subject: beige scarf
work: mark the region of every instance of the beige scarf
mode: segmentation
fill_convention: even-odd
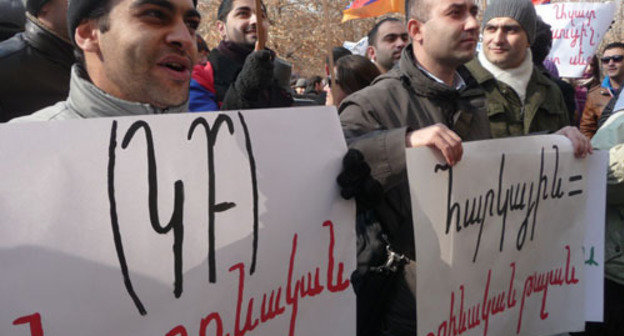
[[[482,66],[486,69],[498,80],[510,86],[517,94],[523,104],[525,103],[526,95],[526,90],[534,68],[532,60],[532,52],[527,47],[527,53],[524,60],[519,67],[511,69],[502,69],[487,60],[483,52],[478,53],[478,58]]]

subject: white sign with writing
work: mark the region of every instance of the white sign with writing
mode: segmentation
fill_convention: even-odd
[[[588,200],[590,185],[594,194],[604,194],[606,153],[598,152],[585,159],[575,159],[569,140],[564,137],[551,135],[512,138],[465,143],[463,159],[454,167],[450,169],[430,148],[407,149],[407,160],[412,202],[417,261],[417,315],[419,336],[467,334],[475,335],[546,335],[583,329],[585,318],[584,257],[583,253],[586,225],[586,211],[604,212],[604,202]],[[591,293],[602,303],[602,293],[595,289]],[[604,242],[597,241],[594,249],[603,249]]]
[[[592,57],[596,52],[616,13],[616,4],[612,2],[601,3],[597,2],[579,2],[575,3],[565,2],[542,5],[536,6],[537,14],[547,23],[551,26],[553,41],[552,49],[548,57],[557,67],[560,76],[576,78],[581,77],[584,69],[590,62]]]
[[[217,113],[185,114],[6,125],[0,125],[1,176],[0,218],[0,336],[86,335],[205,336],[355,334],[355,298],[348,279],[355,262],[354,204],[341,199],[335,182],[346,147],[335,110],[321,107]]]

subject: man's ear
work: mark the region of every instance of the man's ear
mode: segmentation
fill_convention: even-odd
[[[221,40],[225,40],[226,34],[226,23],[220,20],[217,20],[216,23],[217,30],[219,33]]]
[[[422,23],[415,19],[410,19],[407,24],[407,31],[412,41],[416,43],[420,42],[422,40],[421,35],[423,23]]]
[[[97,23],[93,20],[85,20],[79,25],[78,25],[74,34],[74,38],[77,46],[85,52],[100,53],[99,36],[99,29]]]
[[[369,60],[373,61],[374,63],[375,57],[375,49],[374,47],[369,45],[366,50],[366,54]]]

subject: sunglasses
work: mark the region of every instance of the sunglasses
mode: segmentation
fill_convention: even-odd
[[[622,62],[624,59],[624,55],[613,55],[615,56],[603,57],[602,56],[601,61],[603,64],[607,64],[612,60],[616,63]]]

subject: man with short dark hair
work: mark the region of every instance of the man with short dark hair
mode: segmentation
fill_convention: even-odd
[[[598,123],[605,108],[609,102],[616,94],[624,82],[624,43],[618,42],[607,44],[603,50],[603,54],[600,60],[605,74],[605,78],[601,86],[595,86],[589,90],[585,107],[580,122],[580,131],[588,137],[592,138],[598,128]]]
[[[293,100],[288,90],[280,85],[274,73],[275,53],[268,49],[255,51],[260,31],[264,34],[265,42],[268,35],[269,21],[266,16],[266,8],[262,3],[262,30],[258,29],[258,19],[256,15],[256,4],[254,0],[222,0],[218,9],[217,18],[217,28],[222,40],[218,46],[210,52],[208,65],[203,68],[195,68],[193,77],[212,78],[215,87],[206,87],[207,94],[214,94],[221,109],[245,109],[292,106]],[[199,93],[196,99],[203,99]]]
[[[70,69],[74,61],[73,48],[68,38],[66,18],[67,10],[67,0],[27,0],[26,5],[27,11],[26,16],[25,31],[16,35],[0,44],[0,122],[5,122],[13,118],[29,114],[44,107],[65,99],[69,91]]]
[[[369,45],[366,51],[367,57],[377,66],[381,73],[385,73],[397,64],[401,56],[401,52],[408,42],[408,34],[405,25],[399,19],[388,17],[381,20],[375,24],[368,34],[368,41]]]
[[[197,59],[195,32],[201,18],[192,0],[75,0],[70,2],[67,19],[70,33],[80,60],[72,68],[70,89],[68,99],[15,121],[40,121],[130,115],[157,114],[187,111],[191,70]]]
[[[493,0],[486,9],[483,15],[483,35],[482,52],[466,66],[485,91],[488,102],[488,112],[493,138],[544,133],[555,133],[565,136],[572,141],[576,157],[582,157],[591,152],[591,145],[586,137],[575,127],[570,126],[569,115],[561,92],[557,85],[542,74],[533,64],[530,46],[535,41],[537,16],[534,6],[530,0]]]
[[[407,31],[412,40],[403,50],[399,64],[387,73],[376,78],[372,85],[345,98],[339,108],[341,123],[350,148],[362,154],[345,157],[345,165],[364,165],[370,167],[371,185],[380,187],[370,189],[372,196],[358,194],[358,211],[372,211],[387,235],[390,248],[402,257],[396,259],[410,262],[391,265],[398,273],[389,270],[389,276],[382,276],[384,294],[358,292],[358,335],[388,335],[399,336],[416,334],[416,279],[415,246],[405,159],[405,148],[426,146],[439,150],[449,165],[454,165],[461,159],[463,151],[462,142],[490,138],[490,129],[485,107],[485,97],[463,64],[473,58],[479,31],[478,8],[474,0],[409,0]],[[343,195],[352,187],[356,190],[367,189],[363,186],[347,186],[350,172],[347,168],[340,177]],[[354,288],[361,289],[361,283],[354,281]],[[363,198],[375,199],[367,205]]]

